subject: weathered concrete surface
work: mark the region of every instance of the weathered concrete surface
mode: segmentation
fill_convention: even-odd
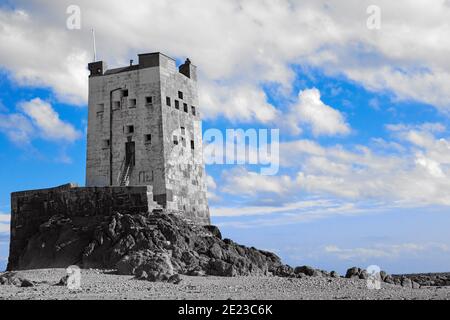
[[[68,184],[55,188],[16,192],[11,194],[11,237],[8,270],[21,269],[38,262],[24,261],[23,253],[29,245],[29,240],[38,233],[43,224],[47,222],[54,216],[62,216],[88,222],[88,220],[109,216],[118,211],[129,214],[152,211],[158,206],[153,200],[152,186],[126,187],[80,188],[73,184]],[[42,264],[48,266],[48,261]],[[85,227],[80,223],[80,228]],[[44,242],[39,246],[45,246]]]

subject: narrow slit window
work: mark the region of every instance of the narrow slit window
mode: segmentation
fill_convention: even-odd
[[[182,91],[178,91],[178,98],[182,100],[183,100],[183,92]]]
[[[184,135],[185,135],[186,131],[185,127],[181,127],[181,134]]]
[[[175,108],[178,109],[179,109],[180,105],[178,100],[175,100]]]
[[[173,138],[173,143],[174,145],[178,145],[179,141],[178,143],[178,136],[174,135]]]
[[[151,144],[152,139],[152,135],[150,134],[146,134],[144,138],[146,144]]]
[[[184,112],[188,113],[188,108],[187,104],[184,104]]]
[[[104,139],[103,142],[102,146],[104,150],[105,149],[110,147],[110,140],[108,139]]]
[[[194,116],[196,116],[196,109],[193,105],[191,108],[192,114]]]
[[[194,150],[195,149],[195,145],[194,140],[191,140],[191,149]]]
[[[167,106],[171,106],[171,101],[170,97],[166,97],[166,104]]]

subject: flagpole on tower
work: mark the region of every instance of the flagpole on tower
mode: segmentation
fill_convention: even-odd
[[[96,62],[97,60],[96,43],[95,35],[95,31],[92,27],[91,32],[92,30],[93,46],[93,56],[94,60],[92,61]]]

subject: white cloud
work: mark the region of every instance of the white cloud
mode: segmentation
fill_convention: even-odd
[[[3,132],[10,140],[16,144],[21,145],[28,144],[33,137],[34,132],[34,128],[31,122],[28,118],[21,114],[0,114],[0,132]]]
[[[256,120],[266,122],[272,120],[275,112],[260,90],[262,84],[273,83],[281,85],[281,92],[288,93],[295,77],[291,66],[298,64],[319,68],[329,74],[343,75],[375,91],[391,90],[397,99],[411,99],[432,104],[440,110],[450,111],[450,66],[446,57],[450,54],[450,27],[447,21],[450,8],[441,1],[377,1],[382,10],[381,30],[368,30],[366,26],[368,1],[353,0],[334,2],[310,0],[296,1],[252,0],[248,1],[194,0],[188,1],[132,0],[124,4],[104,0],[94,1],[81,0],[76,3],[81,7],[82,29],[73,31],[65,29],[66,9],[71,1],[55,1],[19,0],[15,2],[16,10],[0,9],[0,40],[3,44],[0,49],[0,62],[20,84],[51,87],[61,101],[79,104],[87,103],[87,74],[86,67],[91,55],[90,27],[96,28],[99,56],[113,65],[124,64],[134,53],[148,51],[161,51],[178,58],[189,56],[200,67],[202,99],[205,115],[212,117],[224,115],[235,120]],[[238,97],[224,97],[222,86],[238,82],[239,87],[230,86],[229,92]]]
[[[277,176],[262,176],[241,168],[224,173],[220,191],[240,197],[249,203],[256,202],[262,204],[272,203],[282,206],[287,202],[291,202],[306,196],[312,196],[324,199],[341,199],[355,204],[355,208],[361,208],[360,203],[373,201],[373,206],[381,210],[385,208],[436,205],[450,206],[450,138],[434,136],[433,132],[443,133],[439,125],[429,125],[413,126],[398,125],[393,137],[393,141],[388,141],[389,151],[378,150],[378,142],[374,147],[358,145],[344,147],[339,145],[324,147],[311,140],[300,140],[282,143],[280,147],[280,159],[283,169],[290,173]],[[411,135],[426,138],[422,139],[411,139]],[[398,148],[397,144],[401,144],[402,148]]]
[[[10,215],[5,213],[1,213],[0,211],[0,223],[9,223],[10,221]]]
[[[88,73],[86,69],[88,60],[87,51],[80,47],[78,43],[71,43],[71,38],[64,26],[65,24],[60,25],[56,16],[51,16],[47,22],[37,15],[37,11],[45,11],[51,8],[44,9],[46,4],[31,10],[27,3],[28,10],[20,10],[11,11],[4,9],[0,9],[0,40],[3,44],[0,50],[0,59],[4,68],[11,72],[11,77],[21,85],[40,87],[49,87],[53,89],[59,100],[78,105],[84,104],[87,99],[87,79]],[[63,19],[65,10],[59,14]],[[17,2],[18,7],[22,6]],[[35,5],[30,3],[31,7]]]
[[[0,212],[0,233],[9,233],[10,231],[10,218],[11,220],[10,214],[8,214]]]
[[[320,90],[313,88],[298,92],[298,103],[295,105],[287,116],[288,124],[294,133],[299,134],[302,130],[300,125],[304,124],[311,128],[312,133],[316,136],[325,135],[345,135],[350,133],[350,128],[346,122],[344,116],[337,110],[323,103],[321,99]]]
[[[12,142],[21,147],[29,147],[32,140],[39,138],[52,141],[61,141],[72,142],[81,137],[81,133],[71,124],[60,119],[59,115],[48,102],[42,101],[39,97],[29,101],[23,102],[19,104],[19,113],[0,114],[0,132],[4,133]],[[68,161],[68,157],[63,153],[60,160]]]
[[[242,122],[251,122],[255,121],[265,123],[275,120],[277,115],[277,111],[274,106],[268,103],[266,95],[262,89],[252,86],[235,84],[227,86],[208,83],[204,83],[200,91],[200,97],[204,110],[203,114],[205,118],[215,118],[219,116],[223,116],[231,120]]]
[[[81,133],[75,129],[72,125],[61,120],[58,113],[54,110],[50,104],[38,98],[20,104],[20,108],[32,121],[44,139],[52,140],[73,141],[77,139],[81,136]]]
[[[290,177],[286,176],[266,176],[254,172],[250,172],[240,166],[239,168],[227,171],[223,176],[223,180],[224,186],[221,191],[236,195],[248,195],[252,196],[263,193],[267,193],[278,194],[287,193],[292,184]]]
[[[395,258],[407,254],[409,255],[414,254],[421,254],[421,253],[433,250],[437,250],[441,252],[450,252],[450,248],[447,244],[433,243],[418,244],[414,243],[403,243],[401,244],[381,244],[366,248],[364,247],[348,248],[344,249],[334,245],[325,246],[324,250],[326,253],[334,255],[343,260],[351,260],[356,258],[364,260],[374,258]]]
[[[216,182],[215,181],[213,177],[209,175],[206,176],[207,192],[207,196],[209,201],[212,202],[220,200],[220,198],[215,192],[215,191],[217,188]]]

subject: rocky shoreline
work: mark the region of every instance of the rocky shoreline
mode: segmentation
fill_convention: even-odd
[[[117,212],[110,216],[82,218],[72,218],[61,215],[53,216],[46,222],[40,225],[38,231],[29,239],[26,247],[20,255],[15,257],[21,270],[57,268],[64,268],[74,264],[85,270],[113,270],[108,273],[118,276],[133,276],[134,279],[171,284],[178,284],[183,281],[183,276],[198,277],[239,277],[280,278],[324,282],[362,280],[368,281],[369,275],[366,270],[355,267],[349,268],[343,277],[334,271],[329,272],[308,266],[291,267],[282,263],[280,258],[272,253],[240,245],[229,239],[223,239],[219,229],[213,226],[200,226],[191,224],[179,217],[157,210],[151,213],[135,214],[122,214]],[[408,275],[389,275],[382,270],[379,280],[385,285],[413,289],[434,286],[438,287],[450,284],[448,274]],[[25,277],[21,273],[7,272],[0,275],[0,285],[10,285],[24,288],[35,287],[40,284]]]

